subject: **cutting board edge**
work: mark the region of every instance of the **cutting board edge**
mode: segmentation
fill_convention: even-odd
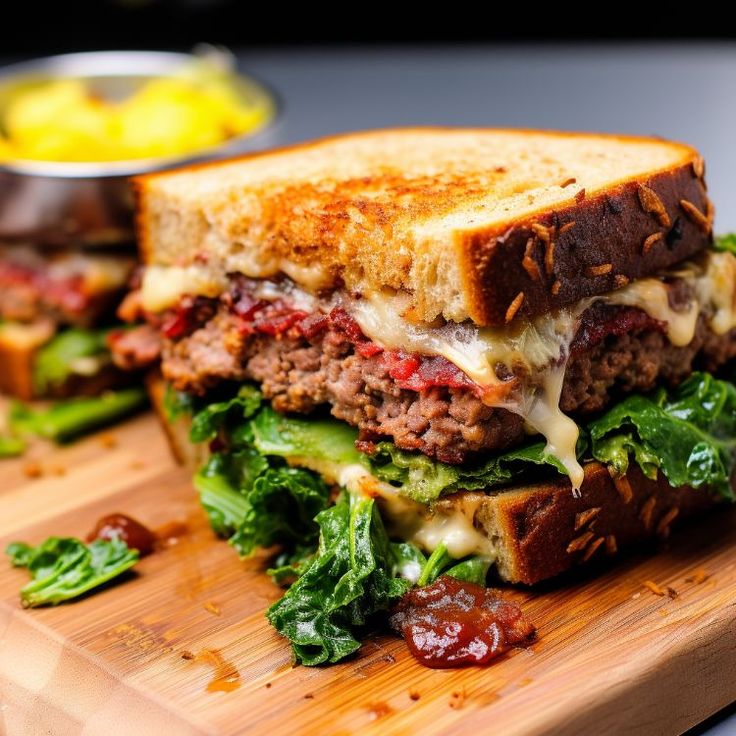
[[[217,733],[212,727],[166,702],[164,698],[153,692],[143,692],[133,679],[117,673],[102,660],[62,637],[53,629],[33,619],[31,614],[0,600],[0,693],[3,705],[7,706],[0,715],[0,727],[5,727],[5,733],[23,734],[44,733],[64,734],[69,733],[102,734],[114,736],[177,734],[183,736],[213,736]],[[11,727],[16,717],[24,730]],[[25,677],[18,671],[26,670]]]

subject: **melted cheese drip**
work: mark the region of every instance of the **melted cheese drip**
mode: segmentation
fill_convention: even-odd
[[[508,386],[496,376],[496,366],[502,364],[511,370],[519,369],[535,376],[535,384],[523,380],[510,396],[507,391],[485,393],[483,400],[488,405],[506,409],[521,416],[532,430],[543,435],[547,442],[546,451],[560,460],[570,477],[574,490],[578,491],[583,479],[583,470],[576,457],[576,446],[579,434],[578,426],[560,410],[559,404],[570,345],[575,333],[579,316],[590,304],[591,300],[581,300],[573,309],[565,309],[510,328],[482,328],[470,323],[457,324],[447,323],[439,327],[412,324],[401,316],[408,304],[404,297],[372,295],[348,305],[348,310],[368,337],[383,347],[445,357],[483,388]]]

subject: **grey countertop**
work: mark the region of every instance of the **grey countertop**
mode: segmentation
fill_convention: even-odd
[[[240,67],[273,86],[281,96],[285,108],[272,142],[282,144],[343,131],[391,126],[428,125],[511,126],[599,131],[662,136],[687,142],[699,148],[706,159],[710,193],[717,207],[716,230],[736,230],[736,145],[736,44],[653,44],[641,45],[528,46],[361,48],[243,51],[238,54]],[[732,708],[694,731],[709,736],[725,736],[736,733],[736,712]]]

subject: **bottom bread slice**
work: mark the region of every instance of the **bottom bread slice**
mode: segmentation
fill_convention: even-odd
[[[661,472],[655,480],[647,478],[635,464],[631,464],[625,477],[613,478],[603,464],[592,462],[585,465],[585,477],[579,497],[575,497],[566,479],[492,493],[478,510],[476,521],[497,543],[496,568],[500,577],[508,582],[532,584],[557,575],[573,567],[609,556],[651,538],[666,538],[673,526],[714,506],[718,501],[705,490],[686,487],[671,487]]]
[[[633,462],[624,477],[612,478],[605,466],[596,461],[584,465],[585,475],[579,498],[574,495],[569,481],[565,478],[488,492],[459,492],[442,498],[428,508],[424,519],[429,521],[434,514],[449,515],[453,509],[474,507],[473,525],[490,539],[496,555],[495,566],[500,578],[511,583],[533,584],[555,576],[576,566],[609,557],[648,539],[666,538],[672,528],[685,520],[714,506],[718,501],[705,490],[686,487],[673,488],[661,473],[653,480],[646,477]],[[188,438],[189,419],[185,415],[169,422],[164,405],[165,383],[158,371],[151,371],[146,381],[151,401],[163,425],[176,460],[193,472],[206,460],[206,446],[192,444]]]

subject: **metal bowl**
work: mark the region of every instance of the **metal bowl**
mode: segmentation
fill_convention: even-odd
[[[93,246],[116,245],[133,241],[132,219],[133,204],[128,182],[130,176],[173,167],[207,159],[221,158],[266,147],[272,144],[279,105],[274,94],[262,84],[233,72],[233,83],[243,96],[261,98],[272,111],[261,128],[230,139],[215,147],[185,156],[108,162],[56,162],[17,160],[0,163],[0,242],[28,242],[44,246]],[[27,86],[62,78],[82,79],[101,96],[112,99],[125,97],[150,78],[170,76],[204,55],[213,62],[230,71],[234,69],[233,57],[223,50],[208,48],[202,53],[189,54],[137,51],[92,52],[54,56],[13,65],[0,70],[0,128],[5,108],[14,93]]]

